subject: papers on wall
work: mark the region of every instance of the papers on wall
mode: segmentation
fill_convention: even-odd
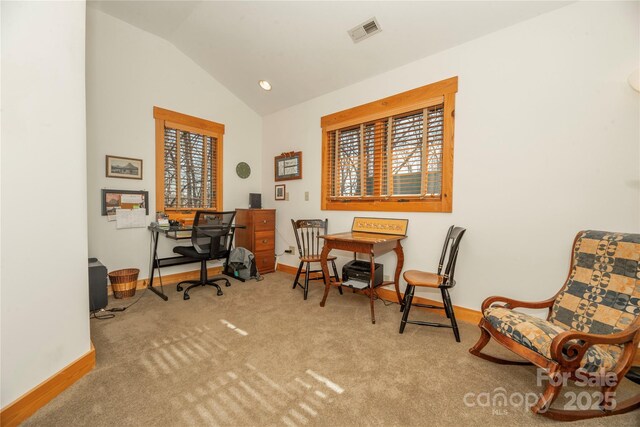
[[[135,209],[116,209],[116,229],[137,228],[146,227],[146,210],[143,208],[139,208]]]
[[[144,202],[143,195],[141,194],[122,194],[121,197],[121,204],[129,204],[140,205]]]

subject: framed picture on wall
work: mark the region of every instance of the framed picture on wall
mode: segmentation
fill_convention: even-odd
[[[144,208],[147,216],[149,214],[148,195],[148,191],[115,190],[111,189],[101,189],[102,215],[105,216],[111,216],[115,215],[115,211],[120,208],[127,209]]]
[[[106,155],[106,177],[136,179],[142,179],[142,167],[143,161],[140,159],[122,157]]]
[[[286,188],[285,184],[281,184],[279,185],[275,185],[275,200],[286,200]]]
[[[275,157],[275,181],[302,179],[302,152],[288,152]]]

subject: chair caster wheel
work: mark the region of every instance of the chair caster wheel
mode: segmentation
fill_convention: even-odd
[[[225,286],[226,287],[230,287],[231,285],[229,281],[226,281]]]
[[[183,289],[181,285],[177,285],[176,290],[178,291],[176,292],[181,292]]]
[[[190,296],[189,295],[185,293],[183,296],[183,300],[189,300],[190,298]]]
[[[217,296],[222,296],[223,294],[224,293],[220,290],[217,291]]]

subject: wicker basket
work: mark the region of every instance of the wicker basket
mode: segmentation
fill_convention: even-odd
[[[114,296],[117,299],[131,297],[135,295],[138,275],[139,273],[139,269],[133,268],[118,270],[108,273]]]

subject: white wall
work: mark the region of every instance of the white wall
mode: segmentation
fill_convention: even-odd
[[[109,271],[130,267],[141,268],[140,278],[148,277],[150,232],[144,228],[117,230],[114,222],[107,222],[106,217],[101,216],[100,188],[148,190],[151,202],[148,222],[154,221],[155,201],[155,123],[152,112],[153,105],[225,124],[223,158],[223,208],[229,210],[248,206],[248,193],[261,191],[261,118],[190,59],[166,41],[92,8],[87,9],[87,118],[89,250],[90,256],[99,258]],[[106,154],[143,159],[143,181],[105,177],[105,158]],[[252,168],[252,175],[244,181],[235,174],[236,163],[246,161]],[[170,256],[172,246],[168,240],[161,237],[159,248],[160,256]],[[197,264],[162,270],[163,274],[198,269]]]
[[[2,2],[2,70],[1,93],[2,112],[1,181],[1,265],[0,284],[1,306],[1,393],[0,406],[4,407],[90,350],[87,263],[85,84],[85,2]]]
[[[583,2],[565,7],[285,110],[264,117],[263,181],[267,207],[277,207],[277,227],[283,237],[278,240],[277,253],[294,243],[289,218],[329,217],[330,233],[349,229],[354,215],[410,218],[408,236],[405,242],[405,269],[435,269],[447,227],[454,223],[468,229],[461,246],[457,275],[458,285],[451,294],[454,304],[477,309],[485,297],[498,294],[530,300],[549,298],[559,289],[567,274],[573,236],[582,229],[640,232],[640,95],[627,85],[627,75],[639,66],[639,3],[601,3]],[[428,213],[348,212],[320,211],[321,145],[320,117],[452,76],[460,76],[456,107],[453,214]],[[286,182],[291,201],[273,201],[273,157],[283,151],[303,150],[304,180]],[[391,274],[396,262],[394,254],[384,255],[385,274]],[[297,266],[297,258],[285,254],[280,262]],[[310,191],[310,202],[304,202],[304,191]]]

